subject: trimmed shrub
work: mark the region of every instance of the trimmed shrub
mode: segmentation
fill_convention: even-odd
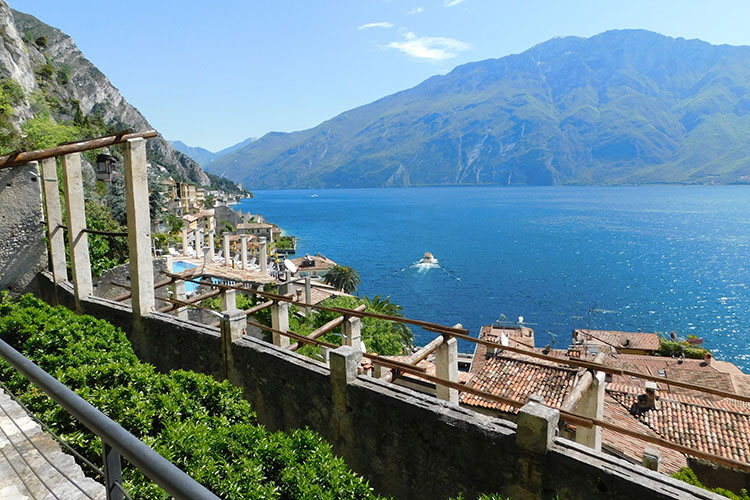
[[[6,294],[0,294],[0,337],[219,496],[226,499],[263,498],[303,499],[322,498],[377,499],[363,479],[349,470],[341,459],[333,455],[330,446],[311,430],[299,430],[289,433],[270,433],[256,422],[256,416],[248,402],[242,399],[240,389],[202,374],[185,371],[157,373],[151,365],[140,363],[123,332],[107,322],[88,316],[79,316],[62,307],[51,307],[30,294],[13,301]],[[5,362],[0,362],[0,379],[54,431],[94,463],[101,463],[101,441]],[[160,499],[169,497],[136,469],[125,465],[124,478],[126,487],[134,498]]]

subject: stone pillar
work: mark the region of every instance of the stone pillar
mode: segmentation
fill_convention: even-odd
[[[174,283],[174,291],[175,299],[182,301],[187,301],[186,291],[185,280],[176,280]],[[176,310],[176,316],[183,320],[188,318],[188,312],[187,307],[181,307]]]
[[[646,447],[643,454],[642,461],[642,465],[647,468],[654,471],[658,472],[661,458],[661,452],[657,449],[650,447]]]
[[[267,274],[267,263],[268,259],[266,237],[258,237],[259,245],[259,254],[260,270],[262,274]]]
[[[133,314],[137,317],[150,313],[155,309],[153,267],[151,251],[151,230],[146,152],[146,142],[144,138],[128,139],[125,145],[125,181],[130,268]]]
[[[67,281],[67,274],[65,248],[64,235],[62,216],[57,174],[57,166],[55,158],[42,159],[42,173],[45,205],[47,226],[51,254],[50,259],[54,281],[57,284]]]
[[[231,266],[230,238],[230,233],[223,233],[223,252],[225,264],[225,268]]]
[[[206,251],[203,256],[204,264],[205,265],[207,266],[212,264],[212,261],[210,253],[207,251]]]
[[[453,382],[458,382],[458,362],[457,339],[452,337],[438,347],[436,351],[436,376]],[[452,388],[437,384],[436,391],[438,399],[444,400],[454,404],[458,404],[459,393],[457,389]]]
[[[182,235],[182,252],[183,256],[187,256],[188,254],[187,249],[188,251],[188,227],[184,225],[181,231]]]
[[[357,317],[347,317],[342,325],[342,344],[344,345],[351,346],[360,351],[361,351],[361,319]]]
[[[195,253],[195,257],[199,259],[202,258],[203,253],[202,252],[202,232],[198,229],[193,230],[194,240]]]
[[[311,299],[311,277],[309,274],[305,276],[305,302],[307,306],[305,310],[307,314],[310,310],[310,307],[308,307],[312,304]]]
[[[349,346],[342,346],[329,352],[331,381],[334,392],[345,390],[345,386],[357,378],[357,369],[362,358],[362,352]]]
[[[594,375],[591,383],[588,388],[583,394],[580,402],[576,410],[578,414],[594,419],[601,420],[603,416],[605,385],[605,372],[598,371]],[[591,448],[597,451],[601,451],[601,427],[595,426],[588,428],[579,425],[576,429],[576,434],[575,441]]]
[[[76,306],[80,309],[80,300],[92,294],[93,289],[87,232],[83,232],[86,228],[85,207],[80,156],[79,152],[62,156],[62,166],[64,181],[69,244],[70,250],[72,272],[75,291]]]
[[[272,328],[284,332],[289,332],[288,302],[275,302],[272,306]],[[290,341],[289,337],[273,332],[272,335],[274,345],[286,348],[290,345]]]
[[[241,265],[243,270],[248,270],[247,245],[247,235],[243,234],[241,237]]]
[[[545,454],[553,443],[556,435],[559,418],[559,411],[548,407],[536,401],[531,400],[519,410],[517,421],[517,426],[516,443],[518,447],[527,451],[537,454]]]

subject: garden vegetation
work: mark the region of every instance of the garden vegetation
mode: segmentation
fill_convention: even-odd
[[[0,294],[0,337],[5,341],[222,498],[227,499],[378,499],[364,479],[352,472],[319,435],[308,429],[271,433],[258,424],[250,404],[241,398],[241,391],[225,381],[219,382],[208,376],[187,371],[156,372],[153,366],[139,362],[124,332],[108,323],[89,316],[78,316],[64,307],[52,307],[29,294],[13,301],[7,294]],[[14,394],[61,437],[94,463],[101,463],[101,441],[5,362],[0,362],[0,378]],[[169,496],[136,470],[125,463],[124,476],[125,486],[133,498],[162,499]]]

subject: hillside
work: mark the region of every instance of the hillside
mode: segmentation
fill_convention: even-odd
[[[23,93],[13,106],[12,124],[18,129],[31,118],[49,115],[56,123],[76,125],[78,130],[70,128],[76,139],[82,138],[77,133],[107,133],[128,128],[139,131],[153,128],[139,111],[127,102],[102,72],[86,59],[69,36],[29,15],[11,10],[4,1],[0,1],[0,21],[4,42],[0,49],[0,76],[18,83]],[[165,167],[176,180],[186,180],[208,186],[212,181],[195,161],[171,147],[160,135],[147,142],[147,152],[150,162]],[[12,141],[8,141],[5,147],[19,147]]]
[[[309,130],[291,133],[272,132],[247,146],[212,161],[207,169],[254,188],[393,186],[449,184],[523,184],[730,183],[750,181],[750,55],[750,47],[716,46],[697,40],[676,39],[641,30],[609,31],[587,39],[575,37],[555,38],[516,55],[461,65],[446,75],[432,77],[417,86],[343,113]]]

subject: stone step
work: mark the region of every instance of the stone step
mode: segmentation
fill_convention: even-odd
[[[0,500],[21,500],[29,498],[52,500],[56,498],[69,500],[106,499],[105,487],[92,479],[85,476],[81,468],[75,461],[73,457],[62,452],[58,443],[42,430],[40,426],[26,414],[24,410],[0,389]]]

